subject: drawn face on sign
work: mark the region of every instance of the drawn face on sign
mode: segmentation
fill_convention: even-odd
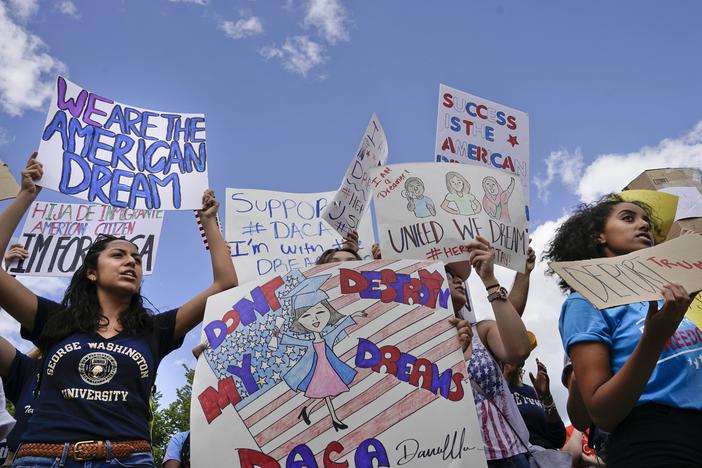
[[[419,179],[414,178],[407,181],[406,186],[406,190],[410,197],[411,198],[418,199],[422,198],[424,191],[424,187],[423,182]]]
[[[492,177],[486,177],[483,182],[483,187],[485,191],[494,197],[496,197],[500,191],[499,186],[496,180]]]
[[[311,307],[300,316],[297,321],[301,327],[311,332],[321,332],[329,323],[331,316],[330,312],[322,302],[316,305]]]
[[[603,252],[606,257],[611,257],[627,254],[654,245],[653,235],[651,231],[651,221],[644,209],[635,204],[623,202],[613,206],[607,219],[603,230],[598,237],[598,241],[603,247]]]

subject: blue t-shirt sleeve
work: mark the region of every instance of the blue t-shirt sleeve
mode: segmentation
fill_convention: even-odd
[[[2,379],[3,383],[4,392],[8,400],[16,405],[22,394],[23,389],[31,382],[37,369],[37,360],[29,357],[18,350],[17,351],[10,368],[9,375]]]
[[[156,324],[155,331],[157,335],[158,351],[158,362],[168,354],[182,345],[184,340],[184,336],[177,339],[174,338],[174,333],[176,316],[178,309],[174,309],[169,311],[155,315]]]
[[[559,323],[559,329],[564,348],[567,353],[571,345],[584,342],[599,342],[611,346],[612,342],[612,335],[613,331],[604,313],[595,307],[588,301],[578,294],[575,294],[568,297],[562,307]]]
[[[21,337],[36,344],[36,341],[41,334],[50,314],[55,312],[61,309],[61,304],[55,302],[40,296],[37,296],[37,307],[33,330],[30,330],[24,327],[21,327]]]
[[[170,460],[181,461],[181,453],[183,446],[185,440],[188,434],[188,431],[178,433],[171,437],[167,446],[162,463],[162,465]]]

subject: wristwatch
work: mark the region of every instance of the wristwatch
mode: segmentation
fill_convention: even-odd
[[[500,287],[499,289],[491,293],[487,296],[488,301],[491,303],[496,300],[505,301],[507,300],[508,296],[508,292],[504,287]]]

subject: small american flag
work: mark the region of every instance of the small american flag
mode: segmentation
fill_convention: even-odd
[[[206,250],[209,250],[209,247],[201,220],[198,210],[194,210],[194,212],[199,232],[203,241]],[[216,219],[218,228],[221,232],[221,226],[220,222],[219,217],[220,216],[216,215]]]

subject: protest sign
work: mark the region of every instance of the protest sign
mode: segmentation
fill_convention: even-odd
[[[678,196],[659,191],[635,189],[633,190],[626,190],[618,194],[624,201],[639,201],[645,203],[651,208],[653,217],[658,229],[653,231],[655,242],[660,243],[665,240],[675,218],[679,200]]]
[[[677,221],[682,219],[697,218],[702,217],[702,193],[695,187],[667,187],[659,190],[659,192],[663,192],[680,197],[674,221]]]
[[[0,160],[0,200],[6,200],[4,199],[14,198],[18,193],[20,188],[18,184],[14,178],[6,163]]]
[[[285,272],[291,269],[311,266],[326,249],[342,247],[343,241],[321,216],[324,209],[330,203],[336,192],[310,193],[290,193],[260,190],[227,188],[226,192],[225,217],[225,237],[231,247],[231,253],[241,283],[269,274]],[[363,258],[372,258],[371,247],[375,241],[369,212],[365,214],[358,228],[359,238],[359,255]]]
[[[323,211],[322,216],[341,236],[347,236],[352,230],[357,228],[370,203],[371,194],[369,170],[386,163],[388,154],[387,141],[383,129],[377,116],[373,114],[360,143],[355,155],[344,176],[342,183],[333,200]]]
[[[381,251],[384,258],[416,258],[449,262],[469,259],[466,244],[479,235],[487,239],[495,249],[495,263],[520,272],[524,271],[529,239],[526,230],[525,207],[520,185],[514,177],[497,170],[484,167],[430,163],[384,165],[373,170],[371,180]]]
[[[203,340],[210,344],[197,362],[191,408],[191,456],[194,466],[232,466],[277,468],[281,466],[329,466],[486,467],[485,457],[465,361],[455,329],[447,320],[454,315],[443,264],[435,262],[373,260],[326,264],[263,279],[209,297],[203,323]]]
[[[690,293],[700,291],[702,287],[702,235],[694,234],[679,237],[656,246],[636,251],[626,255],[569,262],[553,262],[549,264],[552,270],[556,273],[572,288],[578,292],[599,309],[637,302],[661,299],[660,289],[665,283],[674,282],[681,284]]]
[[[40,144],[38,160],[43,164],[44,174],[38,182],[42,186],[89,201],[124,208],[176,210],[175,209],[200,209],[202,193],[208,188],[207,161],[205,139],[205,118],[203,114],[186,114],[152,111],[120,103],[88,91],[58,76],[56,89],[51,101]]]
[[[20,237],[20,242],[29,253],[27,258],[12,265],[8,271],[12,274],[35,276],[71,276],[82,264],[88,249],[99,235],[110,235],[126,239],[136,245],[142,258],[142,266],[144,275],[153,273],[163,218],[163,210],[137,210],[118,208],[106,205],[56,203],[49,202],[34,201],[30,207]]]
[[[516,177],[520,181],[525,203],[529,206],[529,121],[527,113],[487,100],[441,84],[439,92],[435,153],[435,162],[455,162],[494,168]]]
[[[692,321],[698,328],[702,329],[702,291],[695,296],[695,297],[691,304],[686,313],[686,317]]]

